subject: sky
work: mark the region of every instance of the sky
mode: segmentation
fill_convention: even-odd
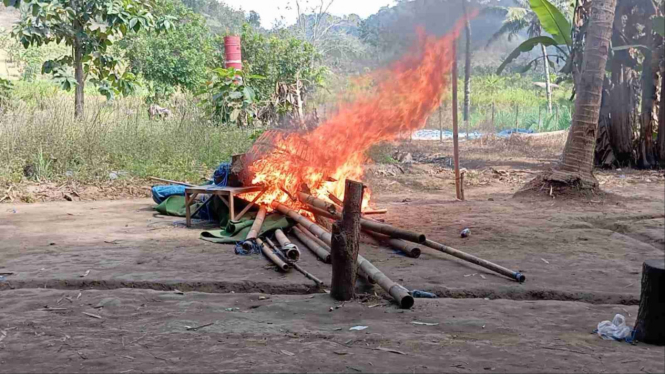
[[[288,24],[294,23],[297,17],[297,13],[295,9],[295,0],[223,0],[223,2],[237,9],[241,8],[247,12],[251,10],[258,12],[261,18],[261,23],[263,27],[268,28],[272,27],[275,20],[284,17],[284,21]],[[395,0],[334,0],[329,9],[329,13],[339,16],[350,14],[356,14],[363,18],[375,13],[382,7],[395,5]],[[303,7],[310,8],[319,5],[321,1],[328,5],[330,0],[300,0],[301,10]]]

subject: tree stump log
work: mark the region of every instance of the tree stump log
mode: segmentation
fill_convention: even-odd
[[[635,339],[642,342],[658,345],[665,345],[665,260],[661,259],[653,259],[644,262],[643,267],[639,310],[635,326]]]
[[[364,188],[363,184],[355,181],[346,180],[343,212],[341,220],[336,222],[332,225],[331,256],[332,267],[331,296],[335,299],[341,301],[347,301],[355,298],[355,287],[360,236],[360,230],[361,210]]]

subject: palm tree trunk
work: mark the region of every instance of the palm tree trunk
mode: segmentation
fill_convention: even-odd
[[[545,46],[541,44],[545,74],[545,80],[547,100],[548,115],[551,115],[552,111],[552,93],[550,81],[550,69],[549,62],[547,56],[547,50]]]
[[[466,139],[469,140],[469,121],[470,101],[471,89],[470,85],[471,71],[471,30],[470,21],[468,18],[466,6],[466,0],[462,0],[463,2],[464,15],[466,19],[465,24],[465,40],[466,44],[465,57],[465,67],[464,90],[463,118],[465,125],[466,135]]]
[[[660,98],[659,121],[657,142],[657,146],[659,157],[659,162],[660,166],[665,168],[665,55],[661,62],[661,85]]]
[[[573,119],[561,162],[547,178],[548,180],[576,186],[583,188],[594,188],[598,186],[597,181],[593,174],[594,154],[603,86],[617,0],[593,0],[592,5],[584,52],[584,59],[577,89],[577,94]]]

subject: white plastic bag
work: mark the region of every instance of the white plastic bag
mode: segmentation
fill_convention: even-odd
[[[623,340],[628,337],[630,337],[632,333],[632,329],[625,324],[625,317],[620,314],[616,314],[612,321],[603,321],[598,324],[597,331],[598,335],[602,338],[606,340]]]

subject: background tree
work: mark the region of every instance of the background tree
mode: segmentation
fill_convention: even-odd
[[[598,187],[598,183],[593,174],[594,156],[603,85],[609,52],[616,6],[616,0],[594,0],[591,7],[590,18],[586,34],[586,42],[584,52],[584,59],[579,80],[573,120],[561,161],[545,178],[547,181],[563,184],[568,187],[585,189]]]
[[[114,92],[126,93],[132,89],[133,74],[126,72],[122,73],[119,69],[119,61],[107,53],[108,47],[128,32],[154,28],[156,24],[151,13],[152,6],[149,1],[143,0],[34,0],[26,4],[26,11],[12,32],[26,48],[32,45],[40,46],[46,44],[63,42],[72,48],[72,55],[44,62],[43,73],[53,73],[54,77],[60,81],[62,87],[68,90],[75,86],[75,117],[81,117],[84,112],[84,87],[87,75],[92,75],[104,94],[108,96]],[[170,29],[172,25],[171,20],[165,19],[160,21],[157,29]],[[65,69],[66,66],[73,66],[76,80],[71,80]],[[21,0],[4,0],[5,5],[21,6]]]
[[[141,76],[150,83],[151,95],[148,99],[157,101],[166,98],[177,89],[192,92],[198,90],[207,78],[207,68],[213,68],[216,51],[212,34],[203,16],[197,14],[187,7],[179,0],[158,0],[154,12],[154,17],[170,17],[174,19],[175,29],[167,33],[152,33],[146,30],[126,37],[119,44],[125,51],[125,56],[133,73]]]
[[[501,28],[491,36],[488,45],[495,42],[505,35],[509,41],[513,39],[521,33],[525,31],[529,39],[521,45],[525,46],[540,44],[543,65],[544,69],[548,112],[551,114],[552,108],[552,95],[550,73],[550,65],[553,65],[548,55],[546,43],[538,43],[536,38],[542,35],[543,28],[539,16],[532,8],[532,3],[528,0],[514,0],[515,6],[506,7],[504,6],[495,6],[489,7],[484,11],[489,13],[500,14],[505,17]],[[561,0],[551,2],[552,6],[560,9],[568,5],[569,1]],[[541,1],[536,1],[536,5],[540,5],[542,10],[546,10],[547,5]],[[542,17],[553,18],[548,12],[544,12]],[[534,64],[532,60],[525,68],[531,68]],[[566,25],[568,32],[570,32],[570,25]],[[518,56],[522,51],[518,49]],[[558,32],[557,28],[554,32]]]

